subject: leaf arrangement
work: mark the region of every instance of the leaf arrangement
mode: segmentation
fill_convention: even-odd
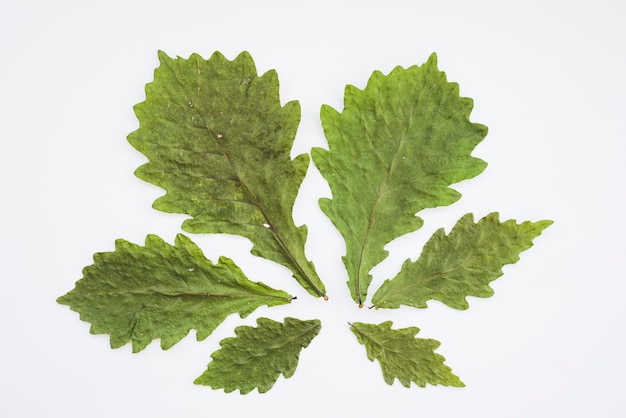
[[[160,211],[190,215],[181,228],[188,233],[228,233],[246,237],[253,243],[252,253],[287,267],[296,281],[312,296],[326,298],[326,289],[313,264],[305,255],[306,226],[295,226],[292,214],[294,202],[309,165],[308,155],[289,156],[301,115],[298,102],[280,105],[278,80],[275,70],[258,76],[251,56],[244,52],[230,62],[217,51],[207,60],[194,53],[188,59],[172,58],[159,51],[160,64],[146,88],[146,100],[134,107],[141,126],[128,136],[129,143],[149,159],[134,174],[166,191],[152,206]],[[313,148],[311,158],[332,189],[332,199],[320,199],[320,206],[345,239],[346,252],[343,258],[351,296],[360,307],[365,303],[372,278],[370,271],[388,256],[384,246],[399,236],[418,230],[424,222],[417,214],[424,209],[453,204],[462,196],[449,186],[482,173],[487,163],[470,155],[487,134],[487,127],[469,121],[473,100],[460,97],[458,85],[447,81],[433,54],[424,65],[393,69],[387,76],[375,71],[363,91],[347,85],[342,113],[323,105],[321,118],[329,149]],[[205,339],[231,314],[247,317],[259,307],[290,304],[295,298],[287,293],[248,279],[232,260],[223,257],[214,265],[187,236],[179,233],[173,246],[154,235],[148,235],[144,247],[119,239],[113,252],[94,254],[94,264],[85,267],[74,289],[57,299],[91,323],[91,334],[109,334],[112,349],[131,343],[133,352],[139,352],[155,339],[167,350],[194,329],[198,340]],[[514,263],[552,221],[524,222],[504,221],[494,212],[475,223],[472,213],[463,216],[449,234],[439,229],[428,241],[416,261],[407,260],[396,277],[386,280],[370,299],[374,308],[427,307],[428,300],[436,300],[456,309],[468,309],[467,296],[490,297],[494,292],[488,284],[502,275],[502,266]],[[269,391],[281,374],[287,379],[294,374],[301,353],[321,331],[321,321],[286,318],[281,322],[258,317],[257,327],[238,326],[235,337],[223,339],[206,370],[194,383],[230,392]],[[390,321],[379,324],[353,323],[349,327],[371,361],[378,360],[386,384],[398,379],[401,384],[464,386],[436,351],[439,341],[417,338],[418,328],[393,329]]]

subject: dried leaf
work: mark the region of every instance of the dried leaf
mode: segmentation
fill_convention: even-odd
[[[434,352],[440,345],[438,341],[431,339],[414,338],[420,328],[412,327],[395,330],[391,329],[392,321],[387,321],[378,325],[361,323],[359,322],[351,324],[351,330],[361,344],[365,346],[368,358],[372,361],[378,360],[381,367],[384,379],[387,384],[392,385],[396,377],[404,387],[409,387],[411,381],[423,388],[428,384],[461,387],[465,386],[457,376],[452,373],[450,368],[444,364],[445,358]]]
[[[507,264],[517,263],[521,252],[530,248],[533,241],[552,221],[525,222],[518,224],[513,219],[500,223],[498,213],[493,212],[474,224],[473,215],[469,213],[460,219],[450,233],[446,235],[443,229],[437,230],[424,247],[421,255],[416,261],[406,260],[401,270],[395,278],[385,281],[372,298],[372,302],[376,308],[398,308],[401,304],[425,309],[427,300],[437,300],[457,309],[465,309],[469,307],[466,296],[489,297],[494,293],[489,283],[502,275],[502,267]]]
[[[294,201],[309,164],[309,157],[305,153],[291,160],[290,153],[300,117],[300,106],[295,100],[281,107],[277,74],[272,70],[258,77],[252,57],[244,51],[232,62],[216,51],[208,61],[194,53],[189,59],[172,59],[160,51],[160,66],[155,70],[154,81],[146,85],[146,100],[134,107],[141,127],[129,135],[128,140],[138,150],[148,157],[149,161],[135,172],[138,177],[166,190],[166,194],[154,202],[153,207],[164,212],[188,214],[192,217],[183,223],[183,230],[194,233],[225,233],[241,235],[252,241],[254,254],[279,263],[290,269],[298,282],[313,296],[325,296],[325,288],[304,252],[307,230],[305,226],[296,227],[292,217]]]
[[[375,71],[363,91],[348,85],[345,90],[344,110],[340,113],[328,106],[322,107],[321,117],[330,150],[315,148],[312,153],[313,160],[331,188],[333,199],[320,199],[320,206],[342,234],[346,244],[346,254],[343,258],[349,277],[348,284],[352,297],[359,305],[363,305],[372,276],[368,272],[388,255],[383,246],[401,235],[420,229],[424,221],[415,214],[423,209],[455,203],[462,195],[448,186],[462,180],[471,178],[482,172],[487,163],[469,154],[487,133],[487,127],[468,121],[474,102],[468,98],[460,98],[458,84],[447,82],[445,74],[437,69],[437,61],[434,53],[424,65],[407,68],[396,67],[388,76]]]
[[[162,349],[168,349],[182,339],[192,329],[197,330],[197,340],[203,340],[228,316],[236,312],[243,318],[262,305],[272,306],[290,303],[293,298],[284,291],[275,290],[266,285],[248,280],[243,273],[229,258],[221,257],[217,265],[205,258],[200,249],[184,235],[178,234],[175,246],[171,246],[155,235],[148,235],[144,247],[122,240],[117,240],[114,252],[98,253],[94,255],[94,264],[83,269],[83,278],[77,281],[75,288],[56,300],[80,314],[81,319],[91,323],[91,334],[110,334],[111,348],[117,348],[131,341],[133,352],[141,351],[154,339],[160,338]]]
[[[311,320],[305,321],[293,318],[288,318],[282,323],[265,318],[257,319],[258,328],[242,326],[235,329],[236,337],[228,338],[221,341],[221,349],[212,354],[213,361],[209,364],[206,371],[194,381],[197,384],[210,386],[215,389],[223,388],[227,393],[239,389],[241,394],[245,394],[257,388],[260,393],[267,392],[275,383],[281,374],[286,378],[291,377],[295,372],[301,350],[307,347],[321,329],[321,324],[319,320]]]

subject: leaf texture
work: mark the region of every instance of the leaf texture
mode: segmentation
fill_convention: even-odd
[[[312,152],[314,163],[329,184],[332,192],[332,199],[320,199],[320,207],[341,233],[346,243],[346,254],[343,259],[348,273],[348,284],[353,299],[362,306],[372,277],[368,272],[388,255],[384,246],[395,238],[420,228],[424,222],[415,214],[423,209],[452,204],[460,198],[460,194],[448,186],[462,180],[471,178],[482,172],[486,166],[485,162],[470,155],[475,146],[486,136],[487,127],[468,121],[474,103],[470,98],[460,98],[458,84],[447,82],[445,73],[438,71],[436,55],[434,53],[424,65],[407,68],[397,67],[387,75],[374,71],[364,90],[348,85],[345,90],[344,110],[340,113],[326,105],[321,108],[321,117],[329,149],[314,148]]]
[[[368,358],[372,361],[377,360],[381,367],[384,379],[387,384],[392,385],[396,377],[404,387],[410,387],[411,381],[423,388],[428,384],[461,387],[465,386],[459,378],[453,374],[450,368],[444,364],[445,358],[434,351],[441,345],[438,341],[431,339],[414,338],[420,328],[411,327],[395,330],[391,329],[392,321],[387,321],[378,325],[361,323],[351,323],[351,330],[357,338],[358,342],[365,346]]]
[[[307,347],[321,329],[321,322],[317,320],[301,320],[287,317],[283,323],[260,317],[257,321],[258,328],[242,326],[235,329],[236,337],[226,338],[220,342],[221,349],[212,354],[213,359],[204,373],[195,380],[195,384],[210,386],[215,389],[223,388],[226,393],[239,389],[241,394],[246,394],[257,388],[260,393],[268,392],[282,373],[285,378],[291,377],[296,370],[301,350]]]
[[[115,251],[94,254],[94,264],[83,269],[83,278],[76,282],[75,288],[56,300],[80,314],[81,319],[92,324],[90,332],[94,334],[109,334],[111,347],[115,349],[131,341],[133,353],[142,350],[154,339],[160,338],[162,349],[168,349],[182,339],[192,329],[197,330],[197,340],[203,340],[230,314],[237,313],[243,318],[262,305],[272,306],[290,303],[292,297],[284,291],[275,290],[263,284],[250,281],[230,259],[221,257],[216,265],[205,258],[202,251],[188,238],[179,233],[173,247],[155,235],[149,235],[143,247],[120,239],[116,241]]]
[[[533,241],[553,221],[545,220],[532,223],[528,221],[518,224],[513,219],[500,223],[498,213],[494,212],[486,216],[475,224],[472,213],[463,216],[447,236],[442,228],[435,232],[424,247],[421,255],[416,261],[406,260],[400,272],[395,278],[385,281],[372,298],[372,302],[376,308],[397,308],[402,305],[426,309],[428,300],[438,300],[453,308],[460,309],[468,309],[467,296],[488,297],[494,295],[489,283],[502,275],[502,267],[506,264],[517,263],[521,252],[531,247]]]
[[[295,227],[292,215],[293,204],[309,164],[309,157],[305,153],[291,160],[290,152],[300,118],[300,106],[295,100],[281,107],[277,74],[272,70],[258,77],[252,57],[244,51],[232,62],[216,51],[207,61],[195,53],[187,59],[173,59],[159,51],[160,66],[155,70],[154,81],[146,85],[146,100],[134,107],[140,123],[139,129],[127,136],[131,145],[148,157],[149,162],[137,169],[136,176],[166,190],[166,194],[156,200],[152,206],[160,211],[192,215],[183,224],[183,230],[193,233],[226,233],[244,236],[253,242],[253,254],[279,263],[290,269],[299,283],[312,295],[325,297],[325,288],[304,251],[307,233],[306,226]]]

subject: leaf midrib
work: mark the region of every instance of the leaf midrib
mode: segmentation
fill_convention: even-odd
[[[118,298],[123,295],[140,296],[144,296],[148,297],[158,295],[156,296],[175,297],[221,297],[244,298],[248,297],[261,298],[284,299],[282,300],[290,301],[294,298],[290,296],[289,297],[267,294],[261,294],[238,292],[229,293],[225,292],[203,292],[175,291],[155,290],[152,289],[148,290],[138,290],[119,292],[99,292],[98,296],[103,297]]]
[[[397,159],[405,143],[405,139],[413,120],[413,113],[416,106],[412,106],[411,111],[408,118],[405,130],[400,138],[400,142],[395,152],[385,178],[379,189],[376,201],[373,207],[369,218],[359,256],[357,267],[357,272],[355,286],[355,292],[357,295],[359,307],[363,307],[364,298],[361,289],[361,271],[365,249],[368,243],[372,226],[377,215],[379,205],[386,190],[387,186],[395,168]],[[385,118],[385,126],[389,129],[389,124]],[[393,137],[393,135],[390,130],[391,137]]]

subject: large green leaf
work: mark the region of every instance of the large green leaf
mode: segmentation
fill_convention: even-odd
[[[444,364],[445,358],[434,352],[440,345],[438,341],[431,339],[414,338],[420,328],[411,327],[395,330],[391,329],[392,321],[387,321],[378,325],[361,323],[351,323],[351,330],[361,344],[365,346],[368,358],[372,361],[378,360],[381,367],[384,379],[387,384],[392,385],[396,377],[404,387],[409,387],[411,382],[415,382],[419,386],[424,388],[427,384],[462,387],[466,385],[453,373],[450,368]]]
[[[189,333],[190,329],[196,329],[198,341],[206,338],[228,316],[236,312],[243,318],[262,305],[272,306],[289,303],[293,298],[286,292],[272,289],[264,284],[250,281],[231,260],[223,257],[215,264],[205,258],[201,250],[184,235],[179,234],[173,247],[154,235],[149,235],[143,247],[120,239],[116,241],[115,251],[94,254],[94,264],[83,269],[83,278],[76,282],[75,288],[56,300],[62,304],[69,305],[72,310],[79,312],[82,319],[91,323],[91,334],[109,334],[111,347],[117,348],[131,341],[133,352],[141,351],[154,339],[160,338],[162,349],[168,349]]]
[[[532,246],[532,242],[552,221],[525,222],[518,224],[513,219],[500,223],[498,213],[493,212],[475,223],[472,214],[468,214],[460,219],[447,236],[442,228],[436,231],[424,247],[421,255],[416,261],[406,260],[400,272],[395,278],[385,281],[372,298],[372,302],[376,308],[398,308],[401,304],[425,309],[427,300],[437,300],[457,309],[469,308],[466,296],[489,297],[494,293],[489,283],[502,275],[502,266],[515,263],[519,260],[519,254]]]
[[[204,373],[195,380],[196,384],[211,386],[215,389],[223,388],[225,392],[231,392],[239,388],[241,394],[245,394],[257,388],[260,393],[268,392],[282,373],[285,378],[291,377],[295,372],[301,350],[307,347],[321,329],[321,324],[319,320],[309,320],[305,321],[293,318],[286,318],[283,324],[266,318],[257,319],[258,328],[242,326],[235,329],[236,337],[228,338],[221,341],[221,349],[212,354],[213,359]]]
[[[277,74],[272,70],[258,77],[252,57],[244,52],[231,62],[216,52],[207,61],[195,53],[187,59],[172,59],[160,51],[160,66],[155,70],[154,81],[146,85],[146,100],[134,107],[140,123],[139,129],[129,135],[128,140],[138,150],[148,157],[149,161],[135,172],[138,177],[166,190],[166,194],[155,201],[153,207],[164,212],[188,214],[192,217],[183,223],[183,230],[194,233],[227,233],[245,236],[252,241],[254,254],[277,262],[289,268],[299,283],[312,295],[325,296],[325,289],[312,264],[306,257],[304,249],[307,232],[306,226],[295,227],[292,215],[293,205],[300,185],[307,171],[309,160],[305,153],[291,160],[290,153],[300,117],[300,106],[295,100],[281,107]]]
[[[474,101],[459,96],[458,84],[447,82],[445,74],[437,69],[436,57],[434,53],[424,65],[407,68],[397,67],[387,75],[377,72],[373,73],[365,89],[361,90],[349,85],[345,89],[344,110],[340,113],[328,106],[322,106],[321,117],[330,150],[317,148],[312,151],[313,160],[331,188],[332,199],[320,199],[320,206],[342,234],[346,244],[346,254],[343,259],[348,273],[348,284],[353,298],[360,306],[364,302],[371,279],[370,270],[388,255],[383,246],[399,236],[419,229],[424,221],[414,215],[422,209],[451,204],[460,198],[460,194],[448,186],[477,175],[487,166],[485,162],[469,155],[487,133],[487,127],[468,121]]]

